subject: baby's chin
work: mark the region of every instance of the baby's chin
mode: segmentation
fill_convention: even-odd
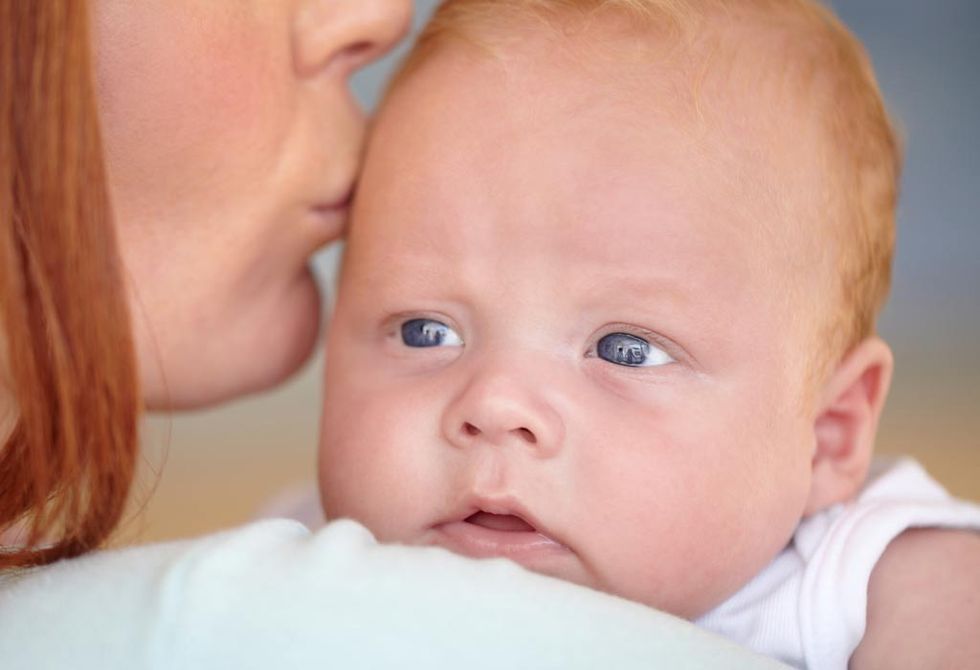
[[[728,571],[712,574],[708,567],[686,562],[676,566],[671,574],[660,573],[641,576],[626,573],[614,574],[592,586],[598,590],[633,601],[686,620],[694,621],[710,612],[737,593],[752,577],[746,578]]]

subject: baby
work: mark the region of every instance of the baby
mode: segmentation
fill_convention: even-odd
[[[873,328],[889,286],[899,161],[897,144],[863,49],[825,8],[803,0],[457,0],[442,6],[408,60],[380,112],[357,199],[328,346],[320,479],[325,514],[360,520],[382,541],[439,546],[474,557],[507,557],[533,570],[632,599],[683,617],[795,665],[811,667],[961,667],[978,662],[980,551],[980,509],[951,500],[912,462],[869,477],[875,431],[892,374],[892,354]]]

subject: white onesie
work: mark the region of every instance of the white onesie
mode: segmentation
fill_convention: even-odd
[[[958,528],[980,530],[980,506],[955,500],[914,461],[876,462],[868,482],[855,502],[835,506],[801,522],[790,544],[771,564],[733,596],[695,623],[766,655],[808,670],[846,670],[849,659],[865,633],[867,591],[872,570],[890,542],[908,528],[928,527]]]

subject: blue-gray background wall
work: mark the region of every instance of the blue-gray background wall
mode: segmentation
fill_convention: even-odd
[[[898,225],[898,246],[892,297],[881,322],[881,333],[893,345],[897,360],[896,376],[880,434],[879,452],[914,454],[957,494],[980,498],[980,181],[980,0],[833,0],[832,6],[865,44],[874,61],[886,99],[906,138],[906,163]],[[310,487],[314,479],[320,367],[319,359],[293,383],[274,393],[201,414],[151,420],[146,431],[146,466],[141,476],[136,515],[127,530],[130,539],[155,539],[204,531],[245,520],[269,495],[291,484]],[[356,76],[354,83],[359,98],[371,108],[403,47],[394,56]],[[417,0],[417,27],[436,4],[435,0]],[[318,264],[328,270],[336,254],[326,254]]]

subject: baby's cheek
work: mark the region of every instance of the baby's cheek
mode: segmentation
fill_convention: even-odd
[[[320,454],[320,480],[325,513],[328,518],[349,517],[361,522],[383,541],[406,540],[420,521],[422,507],[430,497],[431,486],[425,473],[428,460],[420,447],[424,442],[413,428],[411,413],[401,410],[397,402],[388,402],[388,394],[375,392],[364,396],[346,395],[345,401],[329,402],[325,412]]]

